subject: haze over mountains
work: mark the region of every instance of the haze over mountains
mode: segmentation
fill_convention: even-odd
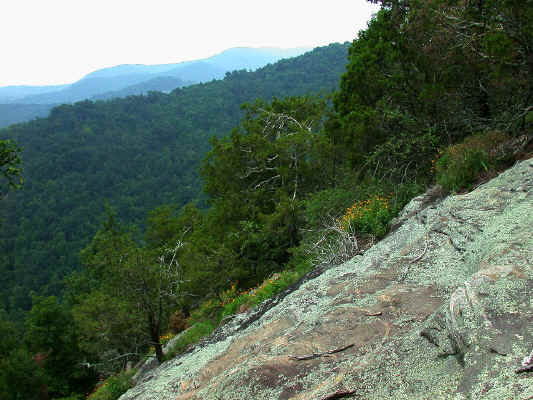
[[[120,65],[95,71],[87,75],[78,81],[71,84],[48,86],[10,86],[0,87],[0,127],[48,115],[50,109],[59,104],[70,103],[87,99],[98,100],[105,100],[156,91],[169,92],[176,88],[222,78],[228,72],[245,69],[254,70],[284,58],[289,58],[302,54],[311,49],[307,48],[281,49],[277,48],[243,48],[230,49],[205,59],[169,64],[152,65],[132,64]]]

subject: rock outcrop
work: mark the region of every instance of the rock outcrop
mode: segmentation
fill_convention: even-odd
[[[533,394],[533,367],[522,367],[523,359],[533,351],[533,166],[533,160],[525,160],[468,194],[455,195],[431,202],[424,196],[413,199],[398,219],[394,231],[363,254],[344,264],[320,271],[297,288],[245,314],[241,314],[187,354],[165,363],[144,376],[136,386],[123,395],[120,399],[224,399],[329,399],[349,397],[367,399],[529,399]]]

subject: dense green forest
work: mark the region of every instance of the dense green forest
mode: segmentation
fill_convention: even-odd
[[[166,96],[158,93],[108,102],[87,102],[56,108],[48,118],[2,131],[2,138],[15,140],[24,150],[4,141],[4,176],[18,185],[18,153],[24,168],[24,189],[9,192],[3,201],[3,273],[8,279],[0,328],[6,339],[0,350],[0,395],[5,399],[38,398],[45,393],[53,398],[82,398],[99,377],[112,375],[151,351],[161,363],[163,334],[190,328],[175,347],[177,353],[224,322],[229,315],[246,310],[265,297],[279,292],[321,263],[343,262],[386,234],[392,218],[411,197],[436,182],[446,191],[467,190],[480,179],[486,179],[518,158],[533,155],[533,0],[440,0],[420,1],[382,0],[381,10],[348,49],[348,63],[332,64],[345,56],[346,47],[336,44],[255,72],[233,72],[220,81],[178,90]],[[127,375],[117,375],[89,398],[115,398],[128,387]],[[328,87],[334,90],[330,97],[309,94]],[[25,301],[28,288],[41,289],[40,295]],[[82,268],[62,280],[78,263],[76,251],[83,248],[79,255]],[[29,309],[22,324],[16,309]],[[345,72],[339,82],[333,64]]]
[[[292,59],[283,60],[254,72],[238,71],[226,74],[225,79],[175,90],[172,94],[153,93],[108,101],[87,101],[55,108],[47,118],[13,126],[0,132],[0,137],[13,139],[21,146],[25,185],[2,202],[2,213],[0,270],[6,283],[0,290],[2,302],[10,312],[31,307],[30,290],[45,294],[59,294],[61,281],[65,275],[80,267],[79,252],[89,241],[101,224],[107,204],[117,211],[119,221],[142,226],[147,212],[158,205],[172,203],[178,208],[201,195],[202,185],[197,172],[200,162],[208,150],[210,136],[222,136],[231,130],[243,115],[240,105],[258,98],[270,98],[332,90],[338,83],[346,64],[347,45],[333,44]]]

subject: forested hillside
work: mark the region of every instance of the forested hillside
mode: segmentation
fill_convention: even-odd
[[[120,98],[135,95],[140,95],[149,93],[151,91],[158,91],[167,93],[177,88],[194,84],[196,82],[186,82],[178,78],[172,77],[157,77],[135,85],[129,86],[123,89],[116,91],[111,91],[94,96],[89,100],[109,100],[115,98]]]
[[[170,94],[154,93],[144,96],[135,96],[109,101],[87,101],[55,108],[48,117],[0,131],[0,137],[13,139],[21,146],[25,182],[22,190],[11,194],[2,204],[1,258],[0,267],[5,283],[1,290],[2,303],[9,309],[27,308],[31,305],[30,290],[41,293],[57,294],[61,291],[57,286],[64,276],[79,266],[78,254],[101,224],[106,203],[117,211],[119,220],[129,223],[142,224],[148,210],[165,203],[172,203],[178,208],[200,195],[202,187],[197,170],[209,147],[209,137],[226,135],[243,115],[241,104],[259,98],[269,98],[329,91],[335,88],[345,67],[348,45],[333,44],[292,59],[284,60],[254,72],[240,71],[228,73],[224,79],[176,90]]]

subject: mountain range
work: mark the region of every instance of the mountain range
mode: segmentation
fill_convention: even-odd
[[[311,49],[303,48],[282,49],[266,47],[262,48],[232,48],[208,58],[177,63],[153,65],[127,64],[101,69],[88,74],[72,84],[48,86],[8,86],[0,87],[0,127],[48,115],[51,108],[56,105],[89,99],[98,100],[108,100],[114,98],[147,93],[151,91],[169,92],[176,88],[222,78],[228,72],[245,69],[254,70],[284,58],[289,58],[302,54]]]

